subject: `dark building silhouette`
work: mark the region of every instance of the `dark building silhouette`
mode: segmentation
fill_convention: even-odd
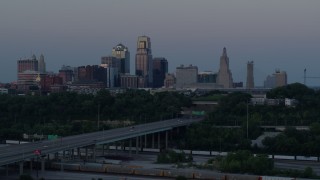
[[[164,57],[160,57],[158,58],[154,58],[153,61],[153,86],[154,88],[158,88],[164,86],[164,81],[166,73],[168,73],[168,63],[167,59],[163,58]]]
[[[130,53],[127,47],[120,43],[115,47],[112,50],[112,57],[116,58],[119,62],[120,61],[119,73],[122,74],[129,74],[130,72]]]
[[[254,88],[254,82],[253,69],[253,65],[254,65],[253,61],[249,61],[247,64],[247,76],[246,87],[247,89],[251,89]]]

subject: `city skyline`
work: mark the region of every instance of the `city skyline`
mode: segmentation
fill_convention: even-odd
[[[171,1],[150,1],[138,0],[134,2],[126,1],[121,2],[111,1],[106,2],[96,1],[65,1],[45,2],[33,0],[27,2],[13,1],[0,2],[0,20],[2,32],[0,36],[1,48],[0,59],[0,82],[7,82],[16,81],[16,61],[21,58],[30,57],[34,54],[44,54],[47,70],[57,72],[64,65],[74,66],[99,64],[101,56],[111,55],[111,50],[116,44],[123,43],[131,52],[135,52],[136,47],[136,37],[144,35],[149,36],[152,40],[152,56],[157,57],[165,57],[169,64],[169,73],[175,72],[175,68],[182,64],[186,65],[191,64],[198,66],[199,71],[208,71],[219,72],[219,58],[223,47],[227,47],[230,60],[230,69],[232,73],[234,82],[246,82],[246,62],[254,60],[254,82],[256,86],[262,86],[265,78],[277,69],[288,72],[288,83],[298,82],[303,83],[303,70],[307,68],[307,76],[320,76],[318,69],[320,62],[316,62],[319,57],[318,50],[320,46],[320,22],[318,9],[320,2],[316,1],[293,1],[289,0],[260,2],[246,0],[238,1],[183,1],[179,0]],[[130,54],[130,73],[134,74],[134,60],[135,53]],[[307,79],[307,85],[320,85],[320,79]]]

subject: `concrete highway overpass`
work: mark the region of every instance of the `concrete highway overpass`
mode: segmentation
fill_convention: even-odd
[[[150,134],[152,134],[152,143],[154,143],[154,136],[157,132],[158,136],[158,143],[160,143],[160,133],[165,131],[165,146],[167,149],[168,143],[168,131],[174,128],[178,127],[187,126],[193,123],[196,123],[202,120],[204,118],[194,118],[190,119],[182,118],[177,119],[173,119],[155,122],[127,127],[101,131],[77,135],[65,137],[53,140],[47,140],[30,143],[8,146],[0,148],[0,166],[8,165],[15,163],[19,163],[20,167],[20,174],[24,173],[23,172],[23,162],[30,159],[35,158],[41,158],[41,166],[42,172],[44,169],[45,157],[50,154],[56,154],[62,151],[62,152],[77,149],[79,155],[79,148],[85,147],[90,147],[100,144],[105,144],[123,140],[130,139],[130,145],[133,138],[137,139],[136,140],[136,152],[138,152],[139,137]],[[86,149],[86,157],[87,155],[87,148]],[[131,154],[131,148],[130,151]]]

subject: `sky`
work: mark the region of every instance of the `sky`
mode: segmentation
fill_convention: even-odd
[[[254,80],[256,86],[262,86],[266,76],[274,73],[276,69],[287,72],[288,78],[288,83],[298,82],[303,83],[303,72],[306,67],[307,76],[320,77],[320,0],[314,0],[163,0],[37,0],[0,0],[0,82],[4,83],[17,80],[17,60],[21,58],[29,58],[33,53],[37,56],[44,55],[48,71],[58,72],[62,65],[76,66],[91,65],[99,65],[101,56],[111,55],[112,48],[121,42],[128,47],[131,54],[130,64],[131,74],[134,73],[136,45],[138,36],[145,35],[151,37],[152,57],[165,57],[169,63],[169,72],[174,73],[177,66],[190,64],[198,66],[199,71],[209,71],[218,72],[220,58],[223,47],[227,48],[230,68],[235,82],[246,81],[246,63],[254,60]],[[307,78],[306,82],[307,86],[320,86],[320,78]]]

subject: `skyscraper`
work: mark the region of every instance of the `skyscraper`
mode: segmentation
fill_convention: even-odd
[[[46,73],[46,67],[44,59],[44,55],[42,54],[41,53],[38,63],[38,69],[39,73]]]
[[[269,74],[264,82],[264,87],[267,88],[272,88],[279,87],[287,85],[287,73],[285,71],[281,71],[277,69],[273,75],[272,73],[271,77]]]
[[[153,87],[156,88],[162,87],[164,85],[164,81],[166,73],[168,73],[168,63],[167,59],[166,59],[162,57],[158,58],[154,58],[153,61]]]
[[[253,61],[249,61],[247,64],[247,76],[246,87],[247,89],[251,89],[254,88],[254,83],[253,68]]]
[[[127,47],[120,43],[115,47],[112,50],[112,57],[118,58],[116,59],[120,61],[120,66],[119,73],[124,74],[129,74],[130,72],[130,53]]]
[[[220,58],[220,66],[218,74],[217,81],[218,84],[223,86],[223,88],[231,88],[233,87],[233,83],[232,74],[229,68],[229,59],[227,55],[226,49],[224,46],[222,56]]]
[[[152,87],[153,81],[153,71],[152,69],[153,65],[152,60],[151,43],[150,38],[146,36],[140,36],[139,38],[138,36],[137,46],[137,50],[135,60],[135,64],[136,74],[144,79],[144,80],[140,82],[144,82],[144,87]]]
[[[35,55],[31,55],[33,56],[29,59],[21,59],[17,61],[18,74],[19,73],[23,73],[25,71],[38,71],[38,60],[37,62],[36,57]]]

